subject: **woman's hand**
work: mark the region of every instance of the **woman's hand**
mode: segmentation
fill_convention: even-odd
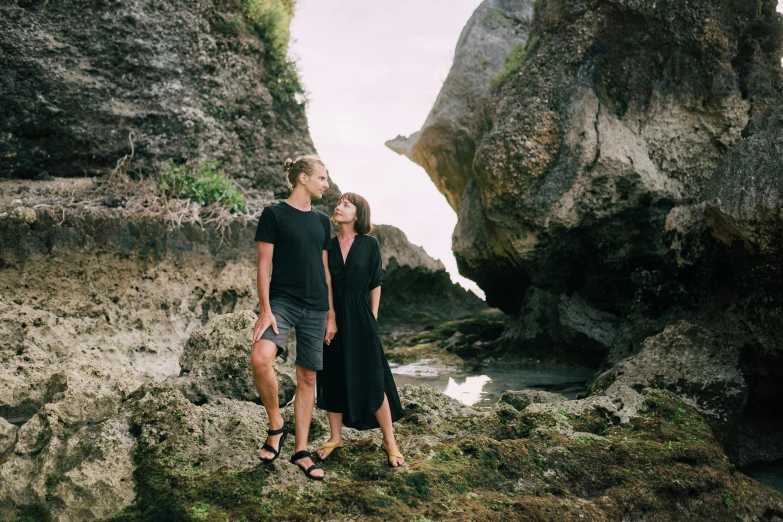
[[[254,343],[261,339],[261,337],[267,328],[271,327],[275,334],[279,334],[277,326],[276,320],[270,309],[264,311],[255,322],[252,339]]]
[[[328,346],[334,337],[337,332],[336,319],[336,314],[330,310],[327,315],[327,324],[324,341]]]

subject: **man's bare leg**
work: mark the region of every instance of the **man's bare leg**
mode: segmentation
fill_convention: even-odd
[[[327,415],[329,422],[331,434],[328,443],[336,443],[341,441],[343,413],[328,412]],[[326,449],[320,449],[316,452],[320,459],[324,460],[326,453]]]
[[[386,395],[384,395],[384,401],[380,408],[376,411],[375,416],[378,421],[383,434],[384,443],[387,449],[391,452],[398,449],[396,444],[388,399]],[[396,457],[395,456],[393,466],[396,467],[400,465],[404,462],[404,458]]]
[[[253,346],[251,357],[251,364],[255,386],[268,415],[270,430],[280,429],[283,425],[283,420],[279,408],[278,385],[272,365],[277,352],[277,347],[273,342],[266,340],[259,340]],[[281,434],[267,437],[266,443],[277,449]],[[263,448],[259,454],[261,459],[268,460],[274,459],[274,454]]]
[[[304,368],[300,366],[296,366],[297,385],[294,403],[295,423],[295,453],[307,450],[308,438],[315,398],[316,371]],[[296,464],[306,469],[315,463],[309,458],[298,460]],[[321,469],[314,469],[311,474],[315,477],[323,477],[325,472]]]

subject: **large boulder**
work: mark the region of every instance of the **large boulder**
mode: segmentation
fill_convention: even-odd
[[[779,101],[751,121],[744,133],[745,138],[730,151],[714,174],[705,194],[707,223],[713,236],[725,244],[730,245],[734,242],[741,242],[749,253],[759,256],[779,254],[783,249],[783,178],[780,174],[780,162],[783,157],[783,102]]]
[[[254,383],[250,363],[253,327],[258,315],[249,311],[223,315],[214,319],[203,327],[193,332],[185,345],[180,361],[181,373],[176,385],[192,402],[198,403],[211,402],[220,397],[243,401],[260,401]],[[295,354],[295,337],[291,335],[283,354],[275,359],[274,368],[278,383],[279,406],[283,407],[292,400],[296,389],[296,379],[294,366]]]
[[[385,143],[390,149],[404,155],[423,167],[454,209],[458,209],[461,195],[472,176],[471,163],[477,145],[472,127],[475,113],[490,98],[492,78],[504,67],[504,58],[516,47],[527,43],[529,26],[533,11],[534,2],[530,0],[484,0],[471,17],[462,31],[454,52],[454,62],[434,105],[421,130],[408,137],[400,136]]]
[[[285,198],[287,192],[282,165],[286,157],[314,151],[308,131],[301,86],[293,65],[286,58],[288,30],[294,3],[284,0],[257,2],[237,0],[209,0],[205,2],[135,0],[117,5],[95,0],[87,2],[68,1],[53,2],[4,2],[0,9],[0,107],[0,177],[32,177],[46,173],[56,176],[80,176],[106,173],[124,155],[133,153],[133,169],[148,172],[156,169],[155,160],[172,158],[177,162],[219,161],[225,171],[240,180],[244,186]]]
[[[593,391],[611,385],[620,384],[639,389],[650,387],[667,389],[675,392],[702,414],[709,423],[717,439],[727,448],[736,441],[740,419],[747,404],[748,386],[741,372],[739,351],[733,344],[696,325],[683,320],[669,326],[661,333],[646,339],[640,352],[620,362],[597,378],[592,385]]]
[[[476,118],[471,136],[476,154],[450,158],[470,174],[459,197],[458,222],[453,238],[453,247],[461,274],[476,281],[486,294],[488,303],[514,315],[542,317],[544,324],[522,320],[519,339],[537,339],[532,348],[546,346],[549,352],[564,358],[582,349],[579,336],[555,337],[545,332],[561,331],[557,308],[530,287],[578,302],[597,311],[583,317],[605,318],[599,339],[615,338],[609,344],[591,341],[600,361],[618,342],[636,351],[643,339],[660,331],[665,324],[641,316],[661,314],[660,307],[677,299],[679,289],[666,283],[672,279],[665,219],[673,207],[708,198],[710,179],[727,151],[738,142],[749,119],[769,105],[781,90],[781,19],[772,0],[745,2],[655,2],[593,1],[537,1],[525,51]],[[631,317],[632,325],[624,324],[638,304],[638,317]],[[450,198],[443,178],[435,183]],[[432,150],[428,154],[443,154],[445,149]]]
[[[169,384],[146,384],[131,394],[108,416],[99,415],[97,407],[91,418],[73,419],[66,414],[68,398],[46,405],[19,429],[11,452],[0,453],[0,520],[7,522],[17,517],[38,520],[77,521],[107,519],[131,504],[157,470],[144,466],[144,458],[151,455],[161,458],[171,473],[184,477],[207,476],[219,468],[235,471],[252,470],[258,463],[256,454],[265,440],[266,416],[261,406],[248,402],[220,399],[201,406],[195,405]],[[81,400],[85,410],[90,410],[92,402],[86,396]],[[160,505],[165,507],[165,497],[160,497]]]

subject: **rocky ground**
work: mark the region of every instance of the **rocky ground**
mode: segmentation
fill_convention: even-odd
[[[62,373],[58,386],[35,416],[20,427],[3,422],[0,467],[0,520],[255,520],[269,518],[290,520],[337,519],[371,520],[454,519],[490,520],[523,518],[531,520],[780,520],[783,516],[783,496],[733,470],[703,417],[674,394],[647,388],[638,392],[620,382],[587,399],[569,401],[548,392],[507,392],[493,409],[475,410],[426,388],[404,387],[400,393],[406,416],[396,427],[407,462],[403,469],[391,470],[379,448],[379,430],[363,432],[345,429],[346,448],[336,451],[325,465],[327,481],[311,482],[283,458],[269,466],[256,460],[267,423],[261,406],[247,399],[249,368],[235,362],[247,358],[254,315],[243,311],[214,318],[193,333],[180,359],[185,375],[139,386],[120,376],[105,380],[92,378],[87,367]],[[324,413],[317,412],[310,432],[313,442],[323,439],[328,428]],[[290,353],[275,369],[284,381],[292,370]],[[291,405],[283,410],[288,421],[293,422]],[[289,392],[281,392],[281,403],[290,399]]]

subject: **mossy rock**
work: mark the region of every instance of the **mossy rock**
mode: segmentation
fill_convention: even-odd
[[[326,519],[382,520],[589,520],[598,521],[635,520],[767,520],[783,514],[783,496],[733,470],[703,418],[673,393],[647,390],[639,401],[641,408],[624,424],[610,410],[591,407],[597,400],[571,401],[561,404],[536,404],[519,412],[506,405],[487,412],[469,409],[451,414],[448,405],[435,405],[436,397],[410,390],[405,394],[406,409],[441,411],[443,415],[430,416],[425,429],[405,419],[397,424],[398,441],[407,459],[402,469],[390,469],[374,432],[365,432],[336,452],[323,464],[328,477],[321,483],[311,482],[284,460],[239,472],[224,470],[187,474],[168,464],[165,444],[154,449],[140,444],[135,453],[138,500],[113,520],[303,520]]]

